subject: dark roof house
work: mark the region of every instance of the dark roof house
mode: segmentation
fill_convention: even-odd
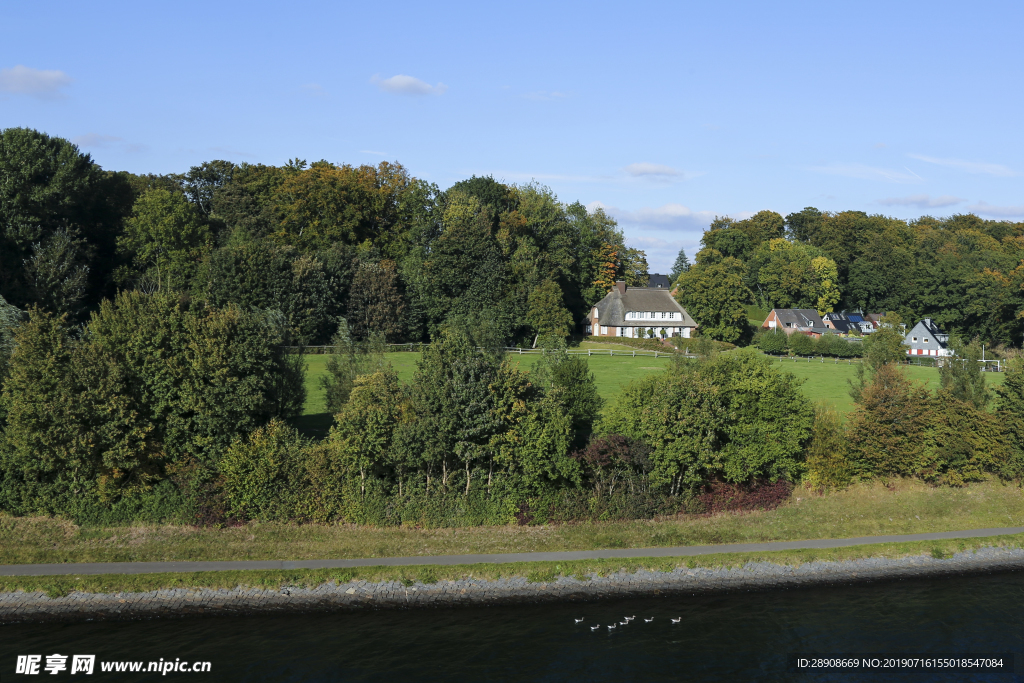
[[[668,289],[671,285],[668,275],[658,274],[649,274],[647,288],[662,289]]]
[[[918,322],[906,335],[904,342],[908,347],[908,355],[925,356],[948,356],[953,354],[953,350],[948,348],[949,335],[942,332],[929,317]]]
[[[788,334],[798,331],[809,333],[814,333],[816,337],[821,334],[823,330],[827,330],[826,325],[815,309],[775,309],[771,311],[761,326],[772,329],[781,328]]]

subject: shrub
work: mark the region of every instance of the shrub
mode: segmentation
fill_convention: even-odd
[[[266,426],[257,429],[247,436],[238,440],[229,447],[219,463],[228,514],[240,519],[288,520],[297,516],[296,495],[301,488],[299,480],[304,473],[304,458],[308,445],[296,430],[279,421],[275,420]]]
[[[702,511],[707,514],[731,511],[773,510],[788,501],[794,486],[786,480],[779,480],[774,482],[756,481],[750,484],[738,484],[719,481],[715,481],[705,486],[703,492],[697,496],[697,501]]]
[[[813,435],[807,451],[806,464],[807,471],[806,480],[811,487],[818,490],[839,489],[846,487],[850,483],[852,474],[848,456],[848,440],[841,418],[833,406],[820,404],[815,407]]]
[[[816,343],[814,339],[808,335],[798,332],[794,332],[789,339],[789,347],[793,354],[800,356],[806,356],[813,355],[816,351]]]
[[[854,473],[862,476],[883,475],[915,476],[926,466],[924,455],[932,398],[926,388],[909,382],[899,365],[881,365],[874,372],[869,383],[860,391],[859,405],[850,419],[851,461]]]
[[[768,354],[781,354],[785,353],[789,346],[789,339],[785,332],[776,328],[777,329],[767,330],[759,334],[756,342],[759,349]]]

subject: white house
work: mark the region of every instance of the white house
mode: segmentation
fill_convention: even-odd
[[[916,324],[907,334],[903,343],[908,346],[907,354],[911,356],[952,356],[954,351],[948,348],[949,335],[941,332],[929,317]]]
[[[647,331],[653,329],[656,336],[663,338],[673,336],[690,337],[697,324],[682,306],[672,296],[667,288],[629,288],[620,280],[603,299],[593,307],[586,326],[589,334],[596,336],[613,336],[635,338],[648,337]]]

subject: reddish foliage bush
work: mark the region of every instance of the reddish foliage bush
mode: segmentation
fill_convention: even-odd
[[[731,511],[773,510],[788,499],[792,492],[794,486],[788,481],[780,480],[774,483],[766,482],[755,482],[751,484],[732,484],[720,481],[716,481],[704,487],[704,492],[696,498],[705,514],[713,514],[718,512]]]

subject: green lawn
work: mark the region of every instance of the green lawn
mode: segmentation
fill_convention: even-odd
[[[857,363],[833,359],[815,360],[797,359],[774,360],[781,368],[804,380],[803,391],[811,400],[831,403],[843,415],[855,407],[849,395],[848,379],[856,378]],[[607,406],[612,404],[631,381],[665,369],[670,358],[630,357],[631,348],[612,344],[587,343],[586,347],[605,354],[609,348],[624,355],[596,355],[588,357],[589,366],[594,374],[599,394],[605,399]],[[319,385],[319,378],[325,371],[328,355],[308,355],[306,380],[307,398],[303,416],[294,423],[307,435],[320,437],[325,436],[333,419],[325,412],[324,395]],[[387,359],[397,372],[400,380],[407,383],[412,381],[420,355],[418,352],[397,352],[387,354]],[[935,390],[939,385],[938,369],[929,367],[905,366],[906,372],[911,379],[925,384],[928,389]],[[509,354],[510,360],[524,370],[530,370],[540,356]],[[986,373],[989,386],[1000,385],[1003,380],[1003,373]]]
[[[809,362],[806,358],[794,359],[774,360],[785,370],[804,380],[803,391],[810,400],[831,403],[842,415],[852,410],[854,405],[849,393],[849,386],[847,381],[856,378],[857,362],[850,363],[844,360],[828,359],[814,359]],[[939,372],[937,368],[910,365],[904,367],[910,379],[922,383],[930,390],[939,388]],[[1004,377],[1003,373],[984,373],[989,386],[1001,385]]]
[[[587,344],[596,351],[600,349],[613,349],[616,354],[622,352],[622,356],[595,355],[588,358],[589,366],[594,374],[598,391],[608,406],[616,400],[625,385],[636,379],[664,369],[670,361],[668,355],[664,358],[648,356],[634,358],[626,355],[634,350],[625,346]],[[303,416],[294,422],[308,436],[324,437],[331,424],[332,417],[326,412],[324,393],[319,384],[319,379],[326,371],[327,355],[306,355],[307,366],[306,384],[307,396]],[[402,382],[408,383],[412,381],[421,353],[417,352],[394,352],[386,356]],[[525,355],[508,354],[512,363],[527,371],[538,361],[539,355]]]

